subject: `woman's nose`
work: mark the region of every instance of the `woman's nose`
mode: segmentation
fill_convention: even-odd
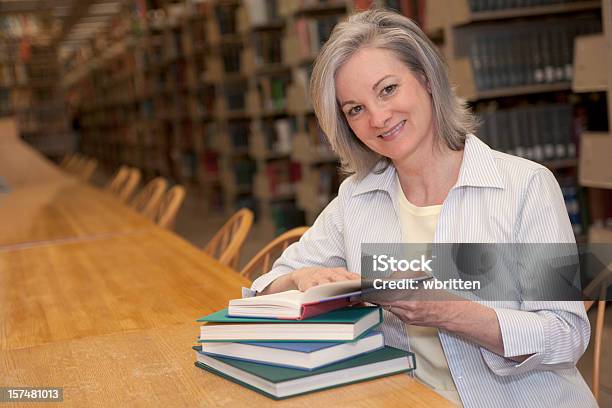
[[[392,114],[390,110],[383,107],[376,107],[370,109],[370,125],[373,127],[383,129],[388,126],[389,122],[391,118]]]

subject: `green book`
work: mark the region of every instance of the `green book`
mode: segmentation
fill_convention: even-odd
[[[197,360],[195,364],[198,367],[223,377],[274,399],[281,399],[349,384],[413,370],[416,366],[413,353],[390,347],[381,349],[311,371],[267,365],[221,357],[215,357],[196,352]]]
[[[347,307],[303,320],[290,320],[261,318],[227,317],[227,309],[222,310],[201,318],[197,321],[206,323],[201,327],[200,342],[215,341],[352,341],[358,338],[370,329],[382,322],[382,310],[378,307]]]

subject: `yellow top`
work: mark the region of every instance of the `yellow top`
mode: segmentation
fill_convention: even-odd
[[[461,401],[452,378],[449,367],[440,342],[437,328],[406,325],[406,330],[409,338],[412,351],[416,354],[417,362],[417,368],[415,372],[417,379],[424,383],[441,395],[462,407]],[[416,206],[408,201],[397,178],[397,201],[399,205],[399,216],[403,242],[411,244],[406,250],[414,254],[406,254],[410,256],[419,256],[428,250],[429,244],[433,241],[438,220],[442,205],[437,205],[422,207]],[[412,245],[422,243],[422,246]]]

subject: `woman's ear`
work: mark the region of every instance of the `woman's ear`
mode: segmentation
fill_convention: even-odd
[[[418,76],[421,83],[426,89],[429,94],[431,95],[432,92],[431,89],[430,81],[427,78],[424,73],[420,72]]]

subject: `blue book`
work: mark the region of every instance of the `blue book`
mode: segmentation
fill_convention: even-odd
[[[382,333],[375,331],[370,331],[358,340],[340,343],[336,342],[204,342],[197,349],[200,353],[213,356],[229,358],[277,366],[308,370],[316,369],[370,352],[380,349],[384,347],[384,339]]]

